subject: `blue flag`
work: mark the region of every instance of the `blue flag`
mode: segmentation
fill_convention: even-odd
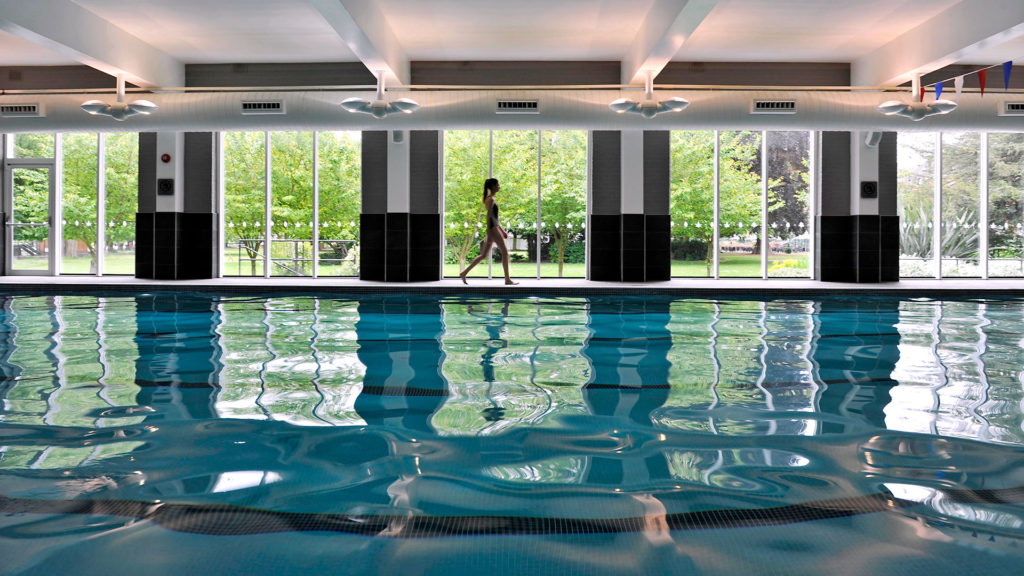
[[[1007,61],[1002,64],[1003,68],[1004,80],[1004,90],[1008,89],[1009,82],[1013,63],[1011,61]]]
[[[936,100],[940,99],[943,89],[943,83],[944,82],[940,81],[935,84],[935,98]]]

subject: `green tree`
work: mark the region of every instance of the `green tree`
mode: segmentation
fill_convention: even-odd
[[[98,135],[94,133],[75,133],[62,135],[62,196],[61,200],[63,227],[63,242],[79,242],[85,245],[90,258],[88,273],[93,274],[98,273],[97,240],[98,174]]]
[[[105,197],[106,225],[105,242],[107,251],[111,252],[116,244],[127,244],[135,241],[135,221],[138,210],[138,193],[139,139],[137,133],[110,133],[105,136]]]
[[[992,256],[998,258],[1024,258],[1024,134],[1016,133],[995,133],[989,135],[988,141],[989,173],[989,245]]]
[[[709,131],[673,131],[671,137],[671,170],[670,201],[673,238],[701,241],[705,246],[705,261],[708,275],[712,274],[714,225],[714,133]],[[746,232],[751,226],[759,226],[761,205],[759,132],[722,131],[719,137],[720,233],[723,237]],[[778,204],[775,194],[770,191],[769,208]]]
[[[272,171],[271,177],[272,211],[271,215],[272,247],[272,258],[286,260],[277,262],[271,272],[275,275],[310,275],[312,255],[313,195],[313,132],[276,132],[271,134]]]
[[[265,138],[263,132],[230,132],[224,135],[225,239],[226,243],[239,243],[250,263],[250,275],[257,275],[258,262],[263,244],[265,211]]]
[[[361,135],[357,132],[320,132],[319,139],[319,217],[320,228],[319,239],[324,240],[345,240],[358,243],[359,234],[361,199]],[[343,259],[349,257],[349,252],[340,246],[325,254],[318,246],[317,252],[328,259]],[[328,268],[321,267],[320,273],[324,275]],[[359,268],[353,268],[349,273],[356,274]]]
[[[460,269],[464,268],[470,258],[475,257],[483,231],[482,227],[484,212],[482,197],[483,183],[489,173],[489,151],[490,132],[485,130],[472,131],[445,131],[444,138],[445,242],[452,256],[459,264]]]
[[[553,244],[552,257],[558,264],[558,277],[562,277],[566,248],[573,239],[583,231],[581,226],[586,216],[587,133],[583,131],[543,131],[542,136],[542,152],[541,201],[543,232],[551,238]]]

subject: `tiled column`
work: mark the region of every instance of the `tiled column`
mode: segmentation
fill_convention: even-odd
[[[638,282],[668,280],[670,276],[669,157],[669,133],[665,131],[594,131],[591,135],[590,214],[588,227],[589,257],[589,280]]]
[[[360,279],[397,282],[440,280],[441,273],[440,135],[438,131],[369,131],[363,133],[362,158],[362,206],[360,234]]]
[[[218,223],[216,196],[216,136],[213,132],[191,133],[140,133],[139,144],[139,209],[136,222],[136,277],[166,280],[215,278],[217,271],[218,239],[217,229]]]
[[[821,194],[817,228],[817,258],[815,264],[818,278],[824,281],[868,283],[898,281],[899,232],[896,211],[896,133],[883,133],[876,144],[868,144],[868,132],[823,132],[821,140]]]
[[[621,238],[621,133],[617,131],[593,131],[590,136],[589,157],[590,183],[589,214],[586,238],[589,244],[588,279],[598,281],[622,281]]]

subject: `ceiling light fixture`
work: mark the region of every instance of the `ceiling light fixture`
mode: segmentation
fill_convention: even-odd
[[[617,113],[638,113],[645,118],[652,118],[663,112],[680,112],[689,105],[689,101],[679,97],[675,97],[662,101],[655,101],[653,91],[653,71],[648,70],[645,83],[645,99],[641,102],[624,98],[620,98],[610,103],[609,108]]]
[[[404,98],[391,102],[385,101],[385,94],[384,75],[383,71],[377,70],[377,87],[376,100],[372,101],[354,97],[344,100],[340,105],[349,112],[370,114],[376,118],[383,118],[391,114],[398,112],[409,114],[418,109],[421,105],[410,99]]]
[[[887,116],[897,115],[908,118],[914,121],[919,121],[930,116],[950,113],[958,107],[957,103],[949,100],[937,99],[930,103],[915,100],[921,97],[920,75],[915,73],[912,83],[912,101],[908,104],[898,100],[887,101],[878,106],[879,112]]]
[[[90,114],[108,116],[120,121],[137,114],[147,115],[159,109],[153,102],[146,100],[136,100],[130,103],[125,103],[125,81],[123,75],[117,75],[117,102],[112,104],[99,100],[90,100],[83,103],[80,107]]]

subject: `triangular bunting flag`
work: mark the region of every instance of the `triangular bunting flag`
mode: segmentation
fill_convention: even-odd
[[[1003,68],[1004,82],[1004,90],[1008,90],[1009,83],[1012,67],[1012,61],[1007,61],[1002,64]]]
[[[979,81],[980,87],[981,96],[983,96],[985,88],[987,75],[987,69],[983,69],[978,71],[977,73]]]
[[[963,75],[955,77],[954,82],[955,92],[958,99],[961,96],[964,83],[964,76]]]
[[[923,103],[926,88],[923,86],[920,87],[919,101]]]
[[[942,97],[941,96],[943,89],[943,83],[942,81],[935,83],[935,99],[938,100]]]

